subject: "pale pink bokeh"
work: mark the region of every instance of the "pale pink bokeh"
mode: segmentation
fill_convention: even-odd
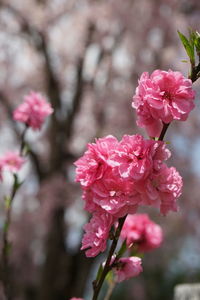
[[[20,122],[24,123],[28,126],[32,128],[33,130],[37,130],[41,129],[42,126],[47,116],[48,116],[53,113],[53,109],[49,103],[47,101],[44,96],[43,97],[40,93],[34,92],[33,91],[24,97],[24,102],[14,111],[13,115],[13,119]]]
[[[151,250],[160,246],[163,240],[163,235],[162,228],[157,224],[152,221],[147,214],[136,214],[132,215],[128,215],[123,226],[120,237],[121,239],[126,240],[127,247],[130,247],[135,246],[139,252],[142,251],[147,251]]]
[[[119,282],[138,276],[143,270],[142,266],[142,262],[141,258],[133,256],[132,257],[128,257],[120,258],[116,264],[118,265],[113,269],[116,277],[116,281]]]

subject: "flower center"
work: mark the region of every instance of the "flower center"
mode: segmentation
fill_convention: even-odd
[[[167,91],[165,91],[163,95],[163,98],[166,99],[171,102],[173,99],[173,97],[171,93]]]

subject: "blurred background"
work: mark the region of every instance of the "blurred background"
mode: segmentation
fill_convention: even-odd
[[[30,147],[30,160],[20,173],[20,179],[26,179],[14,201],[11,230],[9,237],[12,242],[12,251],[10,255],[13,292],[13,300],[68,300],[71,296],[90,298],[92,281],[98,264],[103,258],[89,259],[80,250],[83,224],[87,222],[88,216],[83,210],[80,186],[74,182],[74,169],[73,162],[82,155],[88,142],[92,142],[94,138],[112,134],[119,138],[124,134],[146,133],[135,126],[135,111],[131,107],[132,97],[136,88],[138,77],[145,71],[152,72],[155,68],[178,70],[188,76],[189,64],[182,62],[187,56],[178,38],[177,29],[187,35],[189,26],[199,31],[200,5],[199,0],[53,0],[0,0],[0,154],[19,147],[18,138],[23,128],[11,120],[12,112],[23,100],[23,95],[32,90],[40,91],[47,96],[55,111],[41,132],[28,131],[27,140]],[[199,81],[194,85],[197,93],[195,110],[191,113],[188,121],[170,125],[166,138],[170,142],[169,147],[173,154],[168,164],[177,168],[184,180],[184,191],[179,201],[180,211],[164,217],[160,216],[158,210],[145,208],[141,210],[149,213],[153,220],[159,223],[164,231],[165,238],[161,248],[146,254],[143,262],[144,272],[138,278],[118,285],[111,299],[159,300],[172,299],[173,289],[177,283],[200,281],[200,203],[199,195],[200,173],[200,129]],[[8,174],[1,185],[0,218],[1,237],[5,215],[3,197],[10,189],[12,182]]]

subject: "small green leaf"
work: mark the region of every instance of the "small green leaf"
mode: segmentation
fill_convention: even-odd
[[[117,254],[117,258],[120,258],[126,251],[127,249],[126,242],[125,240],[122,244],[121,248],[120,249]]]
[[[189,63],[188,62],[187,60],[181,60],[181,62],[185,63]]]
[[[5,233],[8,232],[9,226],[8,222],[5,222],[3,228],[3,230]]]
[[[106,276],[106,280],[108,283],[109,284],[113,283],[114,277],[114,273],[113,275],[112,269],[111,272],[110,270]]]
[[[99,278],[100,278],[103,271],[103,267],[101,263],[100,265],[97,273],[96,282],[100,281],[99,280]]]
[[[6,209],[9,209],[11,204],[11,198],[8,196],[4,196],[4,201]]]
[[[194,42],[197,53],[199,53],[200,51],[200,36],[199,32],[196,31],[196,37]]]
[[[195,61],[194,48],[192,39],[190,42],[181,32],[178,31],[179,38],[180,38],[185,49],[190,59],[191,63],[191,64],[195,64]]]
[[[15,190],[18,190],[19,188],[23,183],[23,180],[21,183],[19,180],[17,174],[13,174],[14,178],[14,186]]]
[[[29,153],[30,149],[29,145],[25,143],[23,150],[23,153],[25,157],[28,153]]]

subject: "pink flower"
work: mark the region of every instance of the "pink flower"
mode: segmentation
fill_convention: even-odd
[[[136,246],[137,246],[139,252],[140,251],[146,251],[159,247],[162,242],[163,238],[163,233],[161,227],[149,219],[148,215],[146,214],[136,214],[134,215],[128,215],[126,219],[123,227],[121,233],[121,238],[126,240],[127,247]]]
[[[53,113],[53,110],[51,106],[41,94],[34,92],[30,92],[30,94],[24,97],[24,102],[14,111],[13,116],[14,120],[24,123],[28,126],[29,126],[34,130],[39,130],[43,124],[47,116]]]
[[[133,181],[129,181],[114,175],[112,170],[107,170],[102,179],[95,182],[91,188],[93,195],[93,202],[107,212],[118,218],[122,217],[128,213],[128,212],[135,213],[137,209],[138,204],[141,200],[139,193],[135,190]]]
[[[143,270],[141,264],[142,263],[141,258],[137,257],[129,257],[127,258],[121,258],[117,261],[116,265],[117,266],[113,268],[116,277],[116,281],[119,282],[121,282],[130,278],[138,276]]]
[[[1,168],[6,169],[7,169],[12,172],[15,173],[20,170],[25,161],[18,153],[14,152],[7,152],[4,156],[0,158],[0,162]]]
[[[136,181],[145,180],[151,172],[153,167],[159,168],[159,165],[164,161],[162,160],[167,160],[170,156],[170,151],[168,150],[163,142],[151,140],[146,140],[140,135],[124,135],[116,150],[114,152],[110,159],[110,163],[116,171],[117,170],[120,176],[125,179],[130,179]]]
[[[181,195],[183,183],[180,175],[174,167],[169,168],[164,164],[162,168],[159,172],[154,172],[149,178],[144,187],[144,192],[142,195],[143,201],[142,199],[142,204],[155,206],[160,208],[161,214],[166,215],[170,211],[177,211],[177,206],[176,202],[178,197]]]
[[[179,72],[156,70],[150,75],[146,72],[143,73],[140,78],[138,87],[136,89],[136,93],[133,98],[133,102],[132,106],[136,109],[138,119],[137,122],[138,126],[146,128],[147,131],[150,136],[158,137],[161,131],[162,127],[162,122],[169,123],[174,120],[178,120],[185,121],[187,118],[190,112],[194,107],[194,101],[195,93],[192,89],[192,81],[186,78]]]
[[[105,172],[108,168],[109,167],[108,162],[109,156],[110,158],[110,153],[114,150],[118,142],[116,138],[110,135],[110,136],[105,137],[100,139],[96,139],[96,143],[88,144],[88,149],[82,157],[75,162],[76,168],[77,166],[76,173],[76,181],[81,183],[82,187],[87,187],[91,186],[94,182],[102,178]]]
[[[82,240],[82,246],[81,250],[87,250],[86,252],[86,256],[89,257],[94,257],[98,255],[101,252],[105,251],[108,238],[110,229],[114,222],[115,221],[111,215],[100,211],[96,213],[95,213],[91,219],[89,223],[87,223],[84,227],[85,233]]]

